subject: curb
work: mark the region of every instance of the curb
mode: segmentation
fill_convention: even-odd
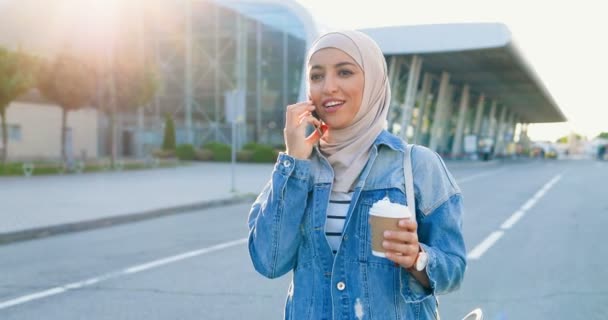
[[[218,199],[176,206],[149,210],[135,213],[122,214],[109,217],[77,222],[68,223],[5,233],[0,234],[0,245],[48,237],[61,234],[77,232],[108,227],[162,217],[191,212],[197,210],[202,210],[242,203],[253,202],[257,195],[248,193],[246,194],[240,194],[222,199]]]
[[[456,168],[467,167],[467,166],[476,168],[488,166],[495,165],[503,163],[501,160],[497,159],[493,159],[488,161],[474,160],[455,160],[451,159],[445,160],[444,158],[444,162],[448,168]]]

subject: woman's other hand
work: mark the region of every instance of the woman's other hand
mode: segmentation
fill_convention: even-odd
[[[315,130],[306,138],[306,128],[308,124],[321,128],[324,131],[326,127],[321,125],[321,121],[312,116],[312,112],[316,109],[315,108],[311,101],[306,101],[287,106],[286,119],[284,131],[284,136],[286,148],[286,153],[291,156],[298,159],[308,159],[311,155],[313,146],[318,142],[322,135],[318,130]]]
[[[386,251],[386,257],[390,260],[400,265],[404,268],[409,269],[413,267],[418,255],[420,248],[417,233],[417,224],[415,220],[403,219],[398,222],[399,231],[384,231],[384,237],[383,246]]]

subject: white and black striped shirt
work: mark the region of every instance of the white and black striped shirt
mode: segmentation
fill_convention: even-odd
[[[332,190],[329,203],[327,210],[327,218],[325,228],[326,237],[331,248],[334,254],[336,253],[341,243],[346,216],[349,208],[353,193],[332,192]]]

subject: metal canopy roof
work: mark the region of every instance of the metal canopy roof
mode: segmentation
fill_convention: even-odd
[[[450,72],[450,83],[464,84],[468,83],[473,91],[484,94],[488,97],[497,100],[520,116],[522,122],[533,123],[567,121],[565,117],[532,68],[528,66],[515,46],[508,29],[505,25],[496,23],[473,23],[469,24],[452,24],[404,26],[360,30],[369,35],[376,41],[387,56],[400,55],[418,55],[423,58],[422,71],[439,74],[443,71]]]

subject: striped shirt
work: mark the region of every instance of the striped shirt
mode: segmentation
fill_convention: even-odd
[[[329,203],[327,210],[327,216],[325,230],[326,237],[331,248],[335,255],[341,243],[346,216],[349,208],[353,193],[332,192],[332,190]]]

